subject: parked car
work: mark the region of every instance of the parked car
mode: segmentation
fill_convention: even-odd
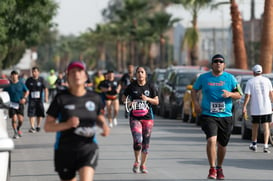
[[[233,129],[232,133],[235,134],[240,134],[241,132],[242,123],[243,117],[242,111],[244,100],[244,94],[241,99],[234,100],[233,102],[232,113]],[[236,78],[241,88],[243,93],[245,89],[247,81],[254,76],[252,75],[239,75],[241,76],[236,76]]]
[[[247,110],[248,114],[247,118],[243,116],[242,117],[242,113],[239,113],[235,112],[235,114],[241,114],[241,115],[240,119],[242,120],[241,123],[241,135],[242,139],[251,139],[252,134],[251,129],[252,131],[252,119],[250,115],[250,107],[248,103]],[[263,142],[264,137],[263,136],[263,131],[264,133],[263,127],[260,123],[258,133],[258,142]],[[271,121],[270,133],[269,140],[269,142],[272,146],[273,144],[273,126]],[[263,76],[265,76],[269,78],[273,85],[273,74],[263,74]],[[241,100],[241,102],[242,104],[244,100],[244,96]],[[244,90],[245,86],[243,83],[242,90]],[[272,103],[272,107],[273,109],[273,105]],[[242,107],[241,110],[242,112]],[[246,82],[245,83],[246,85]]]
[[[160,112],[161,116],[168,117],[173,119],[179,117],[181,117],[183,102],[183,98],[186,88],[187,85],[192,84],[192,82],[198,74],[205,72],[206,71],[195,69],[186,68],[182,68],[180,69],[176,69],[171,72],[168,78],[161,88],[160,93],[159,99],[160,103]]]
[[[12,139],[9,138],[7,129],[8,109],[10,100],[8,92],[0,91],[0,161],[0,180],[3,181],[9,180],[10,172],[10,162],[11,152],[14,148],[14,144]],[[9,81],[5,79],[0,79],[0,89],[1,89],[9,85]]]
[[[155,69],[151,75],[150,80],[150,81],[154,86],[157,90],[158,92],[158,96],[159,94],[159,87],[161,87],[161,85],[164,81],[164,77],[166,72],[166,69]],[[159,105],[154,105],[152,106],[153,110],[153,111],[155,114],[159,114],[160,107],[160,103]]]

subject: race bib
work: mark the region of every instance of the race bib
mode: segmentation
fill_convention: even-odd
[[[85,137],[93,137],[95,135],[96,131],[96,127],[79,127],[75,129],[74,133],[77,135]]]
[[[31,92],[31,98],[40,98],[40,91],[33,91],[35,92]]]
[[[10,108],[17,109],[19,109],[19,103],[11,102],[10,104]]]
[[[141,117],[145,116],[148,112],[149,111],[149,107],[146,101],[140,100],[134,100],[132,103],[132,115],[137,117]]]
[[[225,112],[225,102],[211,102],[210,105],[210,112],[214,113]]]

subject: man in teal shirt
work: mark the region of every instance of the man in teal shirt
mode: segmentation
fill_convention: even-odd
[[[226,147],[229,141],[232,129],[232,99],[241,99],[242,92],[234,76],[224,71],[225,65],[225,60],[223,56],[219,54],[217,54],[212,57],[212,64],[211,62],[212,71],[202,74],[198,78],[194,84],[192,92],[192,97],[195,108],[197,113],[201,113],[201,120],[202,130],[205,132],[207,140],[207,154],[210,167],[208,179],[216,179],[223,180],[224,176],[222,166],[224,159],[226,151]],[[197,92],[202,89],[202,98],[201,107],[197,98]]]
[[[27,101],[27,97],[29,93],[28,89],[25,84],[21,81],[19,81],[18,72],[14,70],[11,73],[11,79],[10,86],[4,89],[4,91],[7,91],[10,97],[10,101],[9,116],[11,119],[12,123],[12,127],[14,131],[14,135],[13,138],[16,139],[22,136],[22,131],[21,133],[20,127],[22,126],[24,118],[24,105]],[[17,123],[18,121],[18,125]]]

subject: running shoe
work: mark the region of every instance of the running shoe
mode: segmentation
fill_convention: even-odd
[[[114,126],[117,126],[118,123],[116,118],[114,118],[113,121]]]
[[[112,128],[113,128],[113,123],[109,123],[109,127]]]
[[[270,153],[270,151],[268,147],[264,147],[264,153]]]
[[[34,128],[30,128],[29,131],[31,133],[35,133],[36,131]]]
[[[22,131],[20,130],[17,131],[19,137],[22,137]]]
[[[217,172],[216,168],[210,168],[208,176],[208,179],[216,179],[217,177]]]
[[[132,169],[134,173],[139,173],[139,163],[137,162],[135,162],[133,166],[133,169]]]
[[[13,139],[18,139],[19,137],[17,133],[14,133]]]
[[[40,127],[36,127],[36,131],[39,132],[41,128]]]
[[[141,172],[146,174],[147,172],[148,174],[148,171],[145,165],[142,165],[140,168],[140,170]]]
[[[223,168],[222,170],[222,168],[218,168],[217,171],[217,180],[224,180]]]
[[[250,144],[249,149],[255,152],[257,151],[257,145]]]

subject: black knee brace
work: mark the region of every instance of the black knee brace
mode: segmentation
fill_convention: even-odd
[[[141,144],[137,143],[135,143],[134,146],[133,146],[135,151],[137,151],[141,150],[142,147]]]

